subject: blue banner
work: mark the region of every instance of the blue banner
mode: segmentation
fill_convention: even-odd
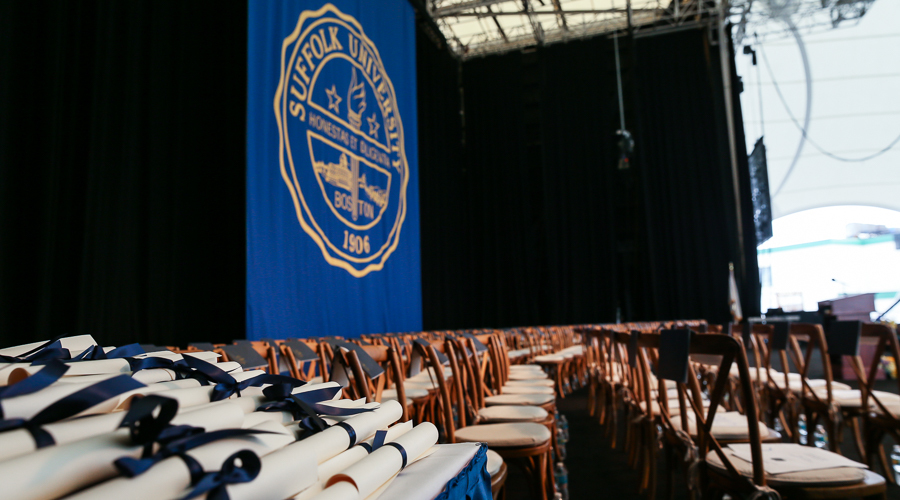
[[[407,0],[343,0],[323,1],[274,0],[249,2],[248,51],[247,186],[247,336],[251,339],[336,335],[352,337],[365,333],[420,330],[422,321],[419,238],[415,44],[415,16]]]

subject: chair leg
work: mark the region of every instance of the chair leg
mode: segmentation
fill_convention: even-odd
[[[857,416],[853,416],[848,419],[853,435],[857,452],[865,464],[869,465],[868,457],[864,445],[864,439],[862,435],[860,418]]]
[[[890,467],[890,463],[887,458],[884,448],[879,441],[877,446],[878,454],[879,461],[885,476],[886,480],[891,484],[896,484],[896,480],[893,471],[892,467]]]

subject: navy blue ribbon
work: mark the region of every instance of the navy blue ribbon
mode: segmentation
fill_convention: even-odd
[[[55,402],[30,419],[19,418],[0,420],[0,432],[21,428],[27,429],[34,439],[37,447],[40,448],[56,444],[51,435],[41,428],[42,425],[59,421],[73,416],[102,402],[126,392],[144,387],[146,386],[126,375],[121,375],[97,383],[80,390]]]
[[[399,443],[395,442],[385,443],[385,446],[389,446],[393,447],[399,451],[401,455],[402,461],[401,470],[406,468],[407,464],[407,453],[405,449]]]
[[[261,469],[261,462],[258,456],[250,450],[241,450],[227,458],[223,464],[220,471],[204,473],[191,491],[181,500],[187,500],[206,493],[208,500],[228,500],[227,485],[249,482],[256,478]],[[239,460],[241,465],[236,465]]]
[[[161,445],[158,451],[154,454],[137,459],[130,457],[125,457],[117,459],[114,464],[118,471],[124,476],[133,477],[141,474],[159,462],[173,456],[187,457],[186,452],[190,450],[222,439],[261,434],[274,434],[273,432],[254,429],[225,429],[209,432],[203,432],[203,429],[189,426],[171,426],[165,431],[187,430],[194,434],[167,442],[165,436],[161,435],[159,441]],[[189,470],[192,464],[188,464]]]
[[[255,377],[239,382],[226,372],[212,364],[191,356],[185,356],[184,360],[189,367],[194,369],[197,374],[208,383],[215,385],[211,398],[212,402],[226,399],[235,394],[241,397],[241,391],[252,386],[260,386],[266,384],[280,385],[286,384],[296,388],[306,383],[288,376],[265,374],[261,374]]]
[[[15,356],[0,355],[0,362],[17,363],[22,363],[36,361],[48,361],[52,359],[58,359],[65,360],[71,358],[69,350],[62,347],[60,340],[62,336],[58,336],[33,349],[19,355]]]
[[[371,447],[370,452],[374,451],[378,449],[384,445],[387,435],[387,430],[378,430],[374,436],[373,443]]]
[[[0,387],[0,400],[11,397],[20,396],[36,392],[49,386],[61,378],[68,371],[69,366],[57,360],[51,360],[45,367],[21,381],[12,385]],[[0,407],[0,418],[2,418],[2,407]]]
[[[344,429],[348,434],[350,441],[350,447],[355,446],[357,439],[357,435],[355,431],[352,426],[351,426],[345,422],[339,422],[335,425]]]
[[[141,354],[145,353],[144,349],[137,343],[133,343],[125,346],[118,347],[107,353],[101,346],[95,345],[91,346],[77,356],[71,359],[74,361],[91,360],[116,359],[132,357]]]

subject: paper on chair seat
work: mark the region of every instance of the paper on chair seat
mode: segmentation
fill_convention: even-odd
[[[844,467],[850,467],[866,469],[866,465],[853,461],[835,453],[817,448],[795,444],[775,443],[762,445],[763,466],[766,473],[774,475],[784,473]],[[728,446],[736,457],[752,463],[750,444],[732,444]]]
[[[144,447],[132,444],[129,435],[131,430],[123,428],[110,433],[57,446],[48,447],[0,463],[0,482],[4,498],[28,499],[57,498],[116,475],[117,471],[113,464],[116,459],[127,456],[139,458]],[[185,424],[203,427],[208,431],[240,427],[244,413],[238,407],[218,406],[195,411],[179,413],[171,422],[175,425]]]
[[[383,446],[373,452],[367,457],[334,476],[325,484],[329,486],[342,481],[353,482],[359,492],[359,496],[365,498],[375,491],[403,468],[403,459],[399,450],[392,446]],[[431,422],[424,422],[398,438],[393,442],[399,445],[405,450],[408,461],[419,457],[428,450],[437,442],[438,436],[437,428]]]
[[[191,479],[189,469],[180,457],[174,456],[160,461],[142,474],[131,478],[125,477],[118,477],[73,495],[69,499],[124,498],[135,500],[181,497],[190,484]],[[283,427],[273,422],[264,422],[253,428],[273,433],[243,436],[224,439],[207,444],[188,451],[187,455],[196,459],[206,472],[219,470],[224,459],[237,451],[248,449],[260,456],[264,455],[293,441],[293,437],[284,431]]]
[[[311,458],[313,462],[312,470],[315,471],[319,464],[336,456],[350,447],[349,433],[344,428],[335,426],[278,450],[263,458],[261,471],[253,482],[228,486],[228,492],[232,499],[239,498],[262,498],[252,494],[263,486],[269,498],[290,498],[307,488],[315,482],[316,475],[311,482],[306,482],[306,478],[283,473],[282,465],[287,464],[302,463]],[[355,432],[358,442],[367,439],[379,429],[384,428],[396,421],[402,416],[402,407],[396,401],[390,401],[381,405],[378,409],[357,415],[345,421]]]

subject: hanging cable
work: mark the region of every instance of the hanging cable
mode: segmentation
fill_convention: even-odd
[[[809,137],[806,130],[800,125],[790,109],[782,93],[769,64],[764,51],[760,45],[760,52],[767,70],[777,94],[783,106],[787,112],[791,120],[800,131],[805,139],[809,141],[812,146],[824,155],[836,160],[844,162],[864,162],[880,156],[889,151],[900,142],[900,134],[883,149],[864,157],[858,158],[848,158],[842,157],[827,151]]]
[[[806,106],[805,110],[804,123],[802,127],[794,120],[797,125],[803,132],[799,142],[793,159],[786,173],[771,198],[774,199],[780,192],[790,177],[801,156],[803,148],[807,139],[807,131],[809,127],[811,119],[812,99],[812,79],[809,61],[803,40],[796,27],[788,15],[781,19],[789,28],[797,43],[803,63],[806,87]],[[766,63],[770,76],[772,76],[770,69],[761,45],[760,50]],[[776,86],[780,97],[780,89]],[[786,105],[785,101],[782,98],[782,102]],[[788,109],[788,113],[794,118]]]

